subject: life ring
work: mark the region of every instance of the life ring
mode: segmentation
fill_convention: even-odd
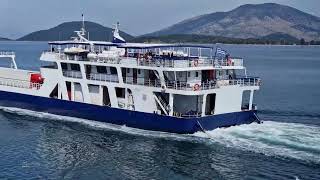
[[[200,90],[200,85],[199,84],[195,84],[193,87],[193,90],[196,91]]]
[[[193,64],[194,64],[195,67],[197,67],[199,63],[199,61],[198,60],[194,60]]]
[[[161,66],[161,62],[158,58],[158,60],[156,60],[156,66],[159,67]]]

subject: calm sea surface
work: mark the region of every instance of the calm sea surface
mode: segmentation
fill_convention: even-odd
[[[213,139],[208,139],[206,134],[200,133],[189,135],[180,135],[152,132],[92,122],[80,119],[70,118],[38,113],[19,109],[0,107],[0,179],[303,179],[320,179],[320,47],[281,46],[224,45],[223,48],[227,49],[232,55],[244,57],[249,75],[262,77],[263,83],[261,90],[255,96],[260,112],[259,116],[266,122],[261,125],[254,124],[215,130],[209,132]],[[41,52],[47,48],[46,43],[15,42],[0,42],[0,50],[12,50],[16,52],[18,67],[25,69],[37,70],[41,64],[39,60]]]

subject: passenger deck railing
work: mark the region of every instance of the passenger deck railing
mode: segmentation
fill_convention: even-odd
[[[262,81],[258,78],[243,78],[239,79],[223,80],[215,80],[203,82],[196,84],[198,83],[179,82],[174,82],[166,81],[165,83],[165,87],[162,87],[160,80],[145,80],[142,78],[138,79],[140,78],[125,77],[127,78],[123,78],[123,82],[127,84],[138,85],[150,87],[158,87],[171,89],[189,91],[197,91],[215,89],[219,88],[223,86],[233,86],[237,85],[242,86],[260,86]]]
[[[104,63],[115,64],[119,64],[121,59],[119,58],[109,57],[111,58],[104,57],[100,57],[95,59],[91,59],[88,61],[93,62]]]
[[[234,58],[227,60],[221,60],[206,58],[201,58],[199,59],[177,60],[157,59],[141,59],[137,60],[139,66],[161,67],[168,67],[173,68],[177,67],[181,68],[190,67],[205,67],[209,66],[213,67],[230,66],[243,66],[243,59],[239,58]]]
[[[67,55],[62,53],[52,52],[43,52],[45,53],[54,54],[57,59],[64,60],[87,61],[100,63],[111,64],[117,64],[126,63],[131,60],[139,66],[158,67],[176,68],[197,67],[217,67],[236,66],[240,66],[240,67],[244,66],[242,58],[231,58],[227,60],[220,60],[212,58],[206,57],[186,57],[183,59],[163,59],[160,57],[156,57],[148,59],[148,58],[121,57],[100,57],[89,59],[89,58],[73,55]]]
[[[41,88],[42,84],[38,83],[33,83],[29,81],[27,81],[16,79],[6,78],[0,77],[0,85],[5,86],[20,88],[28,89],[32,89],[39,90]]]
[[[63,72],[63,76],[72,78],[81,79],[82,79],[82,75],[80,71],[68,71],[64,70]]]
[[[165,60],[157,59],[159,60],[152,59],[154,60],[149,60],[139,59],[141,60],[136,60],[138,61],[138,65],[141,66],[159,67],[174,67],[174,61],[170,60]]]
[[[95,73],[90,73],[92,74],[86,74],[88,80],[104,81],[105,82],[119,82],[118,77],[117,75],[101,74],[100,72],[99,74]]]

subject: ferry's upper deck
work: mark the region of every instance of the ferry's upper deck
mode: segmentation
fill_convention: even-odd
[[[124,67],[129,66],[127,67],[143,68],[148,67],[152,69],[155,68],[163,68],[169,71],[181,71],[199,69],[197,70],[214,69],[244,69],[244,63],[242,58],[232,57],[226,55],[222,57],[216,53],[216,47],[212,46],[197,45],[179,44],[151,44],[129,43],[122,43],[118,44],[109,42],[93,41],[86,42],[64,41],[58,41],[54,42],[49,42],[50,50],[43,53],[40,60],[51,61],[63,60],[66,61],[83,61],[95,63],[114,64],[118,64]]]

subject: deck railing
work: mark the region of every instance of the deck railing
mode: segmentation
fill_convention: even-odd
[[[88,80],[104,81],[105,82],[119,82],[118,77],[117,75],[101,74],[102,73],[96,74],[97,73],[93,73],[89,74],[86,74]]]
[[[82,79],[82,75],[80,71],[68,71],[64,70],[63,72],[63,76],[72,78],[81,79]]]
[[[189,83],[185,82],[172,82],[166,81],[165,83],[165,87],[162,87],[161,84],[160,80],[150,80],[138,79],[140,78],[135,79],[131,77],[125,77],[127,78],[123,78],[123,82],[127,84],[138,85],[150,87],[158,87],[172,89],[178,90],[193,91],[197,91],[215,89],[219,88],[223,86],[233,86],[237,85],[242,86],[260,86],[262,81],[258,78],[246,78],[227,80],[215,80],[204,82],[198,83],[200,84],[193,83],[193,86]]]
[[[177,67],[181,68],[190,67],[205,67],[209,66],[213,67],[230,66],[243,66],[243,59],[239,58],[234,58],[227,60],[221,60],[206,58],[202,58],[198,59],[180,60],[176,60],[156,59],[149,59],[151,60],[141,59],[137,60],[139,66],[161,67],[170,67],[172,68]]]
[[[238,66],[242,67],[244,65],[243,63],[243,59],[239,58],[231,58],[228,60],[219,60],[211,58],[203,57],[197,58],[193,58],[189,57],[184,59],[163,59],[158,57],[149,59],[142,58],[136,59],[138,58],[128,57],[119,57],[117,58],[113,57],[107,58],[109,57],[98,57],[94,59],[89,59],[85,57],[81,57],[73,55],[67,55],[62,53],[52,52],[44,52],[55,56],[57,59],[66,60],[87,61],[108,64],[116,64],[127,63],[129,59],[130,60],[139,66],[160,67],[176,68],[195,67],[217,67],[234,66]]]
[[[26,81],[17,79],[5,78],[0,77],[0,85],[5,86],[15,87],[17,88],[32,89],[39,90],[41,88],[42,84],[38,83],[33,83],[29,81]]]
[[[11,51],[0,51],[0,56],[11,56],[15,55],[15,53]]]

